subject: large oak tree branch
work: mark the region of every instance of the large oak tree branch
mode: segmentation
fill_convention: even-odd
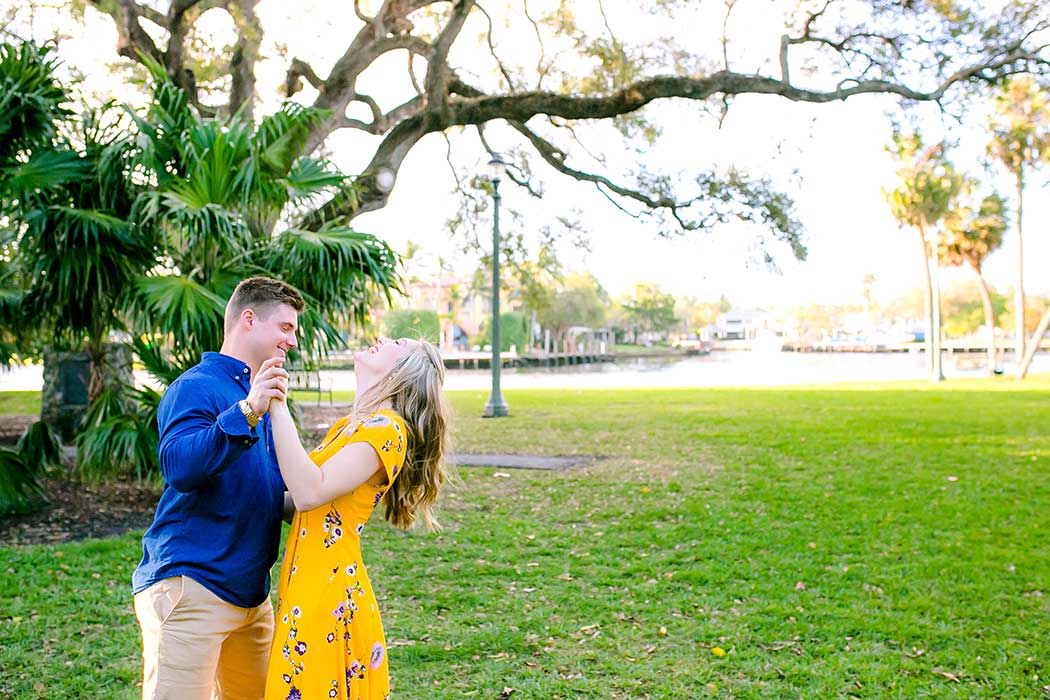
[[[231,114],[240,111],[246,119],[252,118],[255,93],[255,77],[254,68],[259,56],[259,51],[262,39],[263,31],[254,9],[259,0],[230,0],[228,9],[238,30],[238,40],[230,63],[231,81],[231,90],[228,110]]]
[[[474,0],[455,0],[451,17],[434,42],[428,64],[427,72],[424,82],[424,87],[429,104],[434,108],[445,109],[448,92],[447,86],[451,76],[451,71],[447,63],[448,54],[453,44],[458,37],[466,20],[475,4]]]
[[[604,96],[581,96],[539,91],[509,95],[487,95],[460,80],[452,73],[447,85],[450,95],[458,95],[447,100],[448,110],[434,110],[430,104],[425,111],[407,118],[388,134],[365,174],[384,168],[396,174],[403,158],[414,143],[427,134],[454,126],[476,125],[499,119],[523,124],[538,114],[571,119],[605,119],[633,112],[656,100],[676,98],[702,101],[714,95],[766,94],[779,96],[796,102],[826,103],[866,94],[890,94],[917,101],[939,101],[953,85],[972,80],[990,80],[1046,62],[1031,51],[1017,49],[990,60],[962,69],[944,79],[931,89],[923,90],[885,80],[861,80],[826,91],[803,88],[769,77],[722,71],[703,77],[663,76],[639,81],[623,89]],[[389,193],[361,186],[355,197],[335,197],[312,214],[308,219],[313,223],[334,219],[349,219],[361,213],[378,209],[385,205]]]

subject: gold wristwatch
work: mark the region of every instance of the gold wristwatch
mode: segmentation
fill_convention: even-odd
[[[250,428],[255,428],[262,418],[254,412],[246,400],[240,400],[238,405]]]

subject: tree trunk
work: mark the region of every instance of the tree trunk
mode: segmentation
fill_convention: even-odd
[[[930,381],[936,383],[944,380],[942,362],[941,311],[939,275],[939,231],[935,229],[935,238],[931,243],[932,253],[931,307],[932,311],[930,325],[933,334],[931,343],[932,355]]]
[[[1017,369],[1017,378],[1022,379],[1026,376],[1031,363],[1041,344],[1041,341],[1050,326],[1050,308],[1047,308],[1042,317],[1030,343],[1027,344],[1026,352]]]
[[[1022,223],[1023,209],[1023,171],[1020,167],[1017,172],[1016,184],[1018,205],[1017,210],[1017,279],[1014,304],[1015,320],[1017,377],[1022,379],[1027,371],[1027,366],[1021,367],[1026,356],[1025,329],[1025,297],[1023,283],[1023,227]],[[1041,334],[1037,337],[1041,338]]]
[[[928,372],[932,377],[933,367],[933,351],[932,347],[933,333],[933,323],[932,310],[933,306],[932,291],[932,283],[930,271],[930,261],[924,227],[921,223],[918,228],[924,263],[923,267],[925,279],[924,307],[926,326],[924,342],[924,348],[926,355],[926,367]]]
[[[984,309],[987,329],[989,337],[988,344],[988,365],[989,373],[994,374],[997,372],[997,351],[995,335],[995,314],[993,302],[986,282],[983,277],[983,274],[979,265],[971,265],[977,277],[978,287]]]

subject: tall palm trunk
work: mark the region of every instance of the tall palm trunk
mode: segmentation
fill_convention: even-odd
[[[970,264],[977,277],[978,288],[984,309],[988,336],[988,365],[989,373],[995,373],[997,369],[997,351],[995,333],[995,313],[991,295],[979,264]]]
[[[925,286],[924,307],[926,326],[924,342],[924,348],[926,355],[926,367],[931,377],[933,372],[933,350],[932,346],[933,336],[933,316],[932,312],[933,306],[933,288],[930,270],[930,260],[929,251],[925,235],[925,226],[920,223],[918,228],[924,263],[923,265]]]
[[[1023,282],[1023,226],[1022,222],[1023,210],[1023,188],[1024,184],[1023,169],[1019,167],[1016,174],[1017,206],[1017,280],[1014,299],[1016,347],[1015,355],[1017,364],[1017,377],[1022,378],[1027,371],[1027,367],[1022,368],[1026,354],[1025,321],[1025,296]]]
[[[932,251],[931,308],[931,314],[930,327],[932,331],[932,341],[931,346],[932,354],[929,379],[932,382],[939,382],[944,380],[942,364],[942,332],[939,269],[939,231],[935,230],[935,238],[931,244]]]
[[[1032,342],[1027,345],[1025,354],[1018,366],[1017,373],[1017,378],[1022,379],[1025,377],[1036,352],[1040,347],[1042,338],[1050,327],[1050,308],[1046,309],[1033,335]]]

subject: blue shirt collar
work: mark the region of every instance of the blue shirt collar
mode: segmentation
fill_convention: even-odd
[[[242,360],[217,352],[210,351],[202,353],[200,364],[206,366],[213,366],[222,369],[235,379],[247,382],[251,374],[250,368]]]

